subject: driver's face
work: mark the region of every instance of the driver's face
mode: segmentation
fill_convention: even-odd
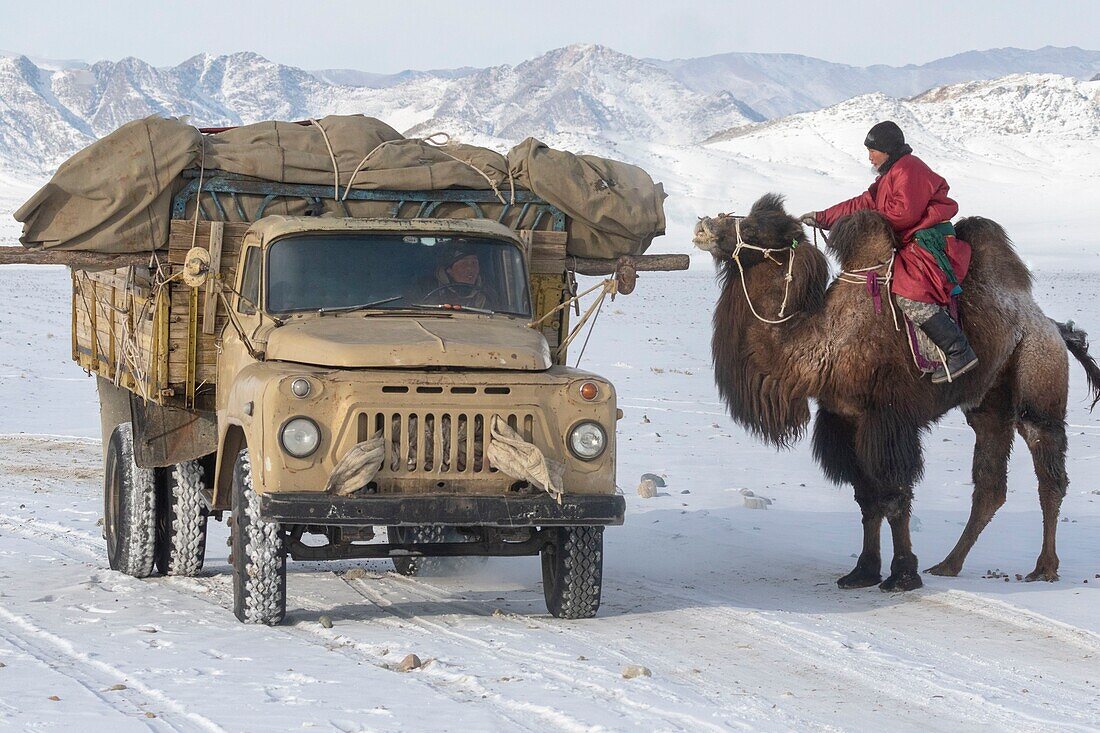
[[[446,271],[453,282],[461,283],[469,285],[475,284],[479,276],[480,268],[478,257],[471,254],[456,260]]]

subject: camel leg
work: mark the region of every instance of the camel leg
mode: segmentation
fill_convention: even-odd
[[[1016,392],[1020,395],[1016,426],[1031,452],[1038,483],[1039,499],[1043,517],[1043,544],[1034,570],[1027,576],[1026,580],[1057,580],[1059,563],[1055,545],[1058,515],[1068,484],[1065,466],[1066,441],[1065,420],[1068,389],[1068,358],[1063,340],[1051,322],[1044,319],[1025,334],[1024,347],[1020,352]]]
[[[837,483],[849,483],[854,486],[855,498],[861,509],[864,535],[863,546],[855,567],[851,572],[836,581],[840,589],[853,589],[869,587],[881,583],[881,561],[880,538],[883,516],[880,504],[878,487],[866,478],[860,467],[859,460],[855,452],[855,427],[852,421],[823,407],[819,407],[814,426],[813,447],[815,457],[821,465],[827,477]]]
[[[961,570],[966,558],[982,531],[1006,500],[1007,492],[1007,468],[1014,438],[1011,394],[1004,388],[998,388],[988,394],[979,407],[966,413],[966,417],[976,436],[972,467],[973,492],[971,513],[967,523],[955,546],[943,561],[925,571],[934,575],[955,577]]]
[[[1039,499],[1043,517],[1043,539],[1042,548],[1034,570],[1025,577],[1027,581],[1043,580],[1048,581],[1058,581],[1059,560],[1056,551],[1056,538],[1057,524],[1061,503],[1067,492],[1068,481],[1065,469],[1066,438],[1064,420],[1033,421],[1030,417],[1022,417],[1020,431],[1032,454],[1035,471],[1038,478]]]
[[[880,538],[883,515],[876,487],[863,480],[855,482],[855,498],[861,509],[864,535],[862,550],[855,567],[851,572],[837,580],[838,587],[842,589],[855,589],[873,586],[881,582],[881,563]]]
[[[923,585],[918,569],[917,557],[913,554],[909,527],[911,511],[912,487],[905,487],[883,497],[881,501],[882,510],[890,525],[894,550],[890,576],[878,586],[885,592],[906,591],[917,589]]]

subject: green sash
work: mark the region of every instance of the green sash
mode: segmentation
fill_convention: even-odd
[[[955,296],[963,292],[946,252],[946,236],[955,236],[955,230],[951,222],[942,222],[931,227],[919,230],[913,235],[917,244],[932,255],[940,268],[954,286],[950,295]]]

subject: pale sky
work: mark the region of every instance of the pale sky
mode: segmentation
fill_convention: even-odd
[[[382,3],[369,0],[111,0],[0,0],[0,49],[51,59],[114,60],[133,55],[157,66],[174,65],[195,54],[254,51],[274,61],[308,69],[349,68],[385,73],[402,70],[514,64],[571,43],[599,43],[636,57],[687,58],[735,51],[796,53],[854,65],[921,63],[959,52],[1009,46],[1031,49],[1049,45],[1100,49],[1100,3],[1096,0],[984,0],[950,1],[829,0],[697,1],[545,0],[537,2],[392,0]]]

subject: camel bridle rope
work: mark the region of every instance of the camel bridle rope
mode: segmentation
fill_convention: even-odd
[[[901,329],[894,300],[891,294],[893,275],[893,267],[896,255],[893,251],[887,261],[869,267],[840,271],[836,278],[836,282],[869,286],[872,280],[881,288],[885,289],[895,330],[900,331]],[[879,270],[883,270],[883,274],[879,274]]]
[[[902,331],[894,299],[891,292],[891,286],[893,278],[893,266],[897,252],[892,252],[890,258],[885,262],[870,267],[841,271],[836,280],[841,283],[870,285],[872,278],[876,283],[876,287],[885,289],[887,299],[889,303],[892,320],[896,331]],[[948,365],[948,357],[938,345],[933,343],[941,362],[947,372],[947,382],[954,381]],[[916,345],[910,340],[909,345],[914,363],[919,370],[920,366],[917,362]],[[879,274],[879,269],[883,269],[885,274]]]
[[[731,256],[731,260],[737,265],[740,280],[745,299],[753,316],[760,322],[773,325],[777,325],[787,322],[797,314],[786,314],[793,277],[793,271],[797,241],[793,241],[790,248],[764,248],[745,242],[741,232],[741,222],[745,217],[727,215],[734,219],[736,238],[736,244],[735,249]],[[776,319],[769,319],[760,315],[753,303],[747,287],[744,267],[740,259],[742,250],[749,250],[759,252],[768,260],[782,268],[783,264],[773,254],[785,251],[789,253],[786,273],[784,279],[784,296]]]

